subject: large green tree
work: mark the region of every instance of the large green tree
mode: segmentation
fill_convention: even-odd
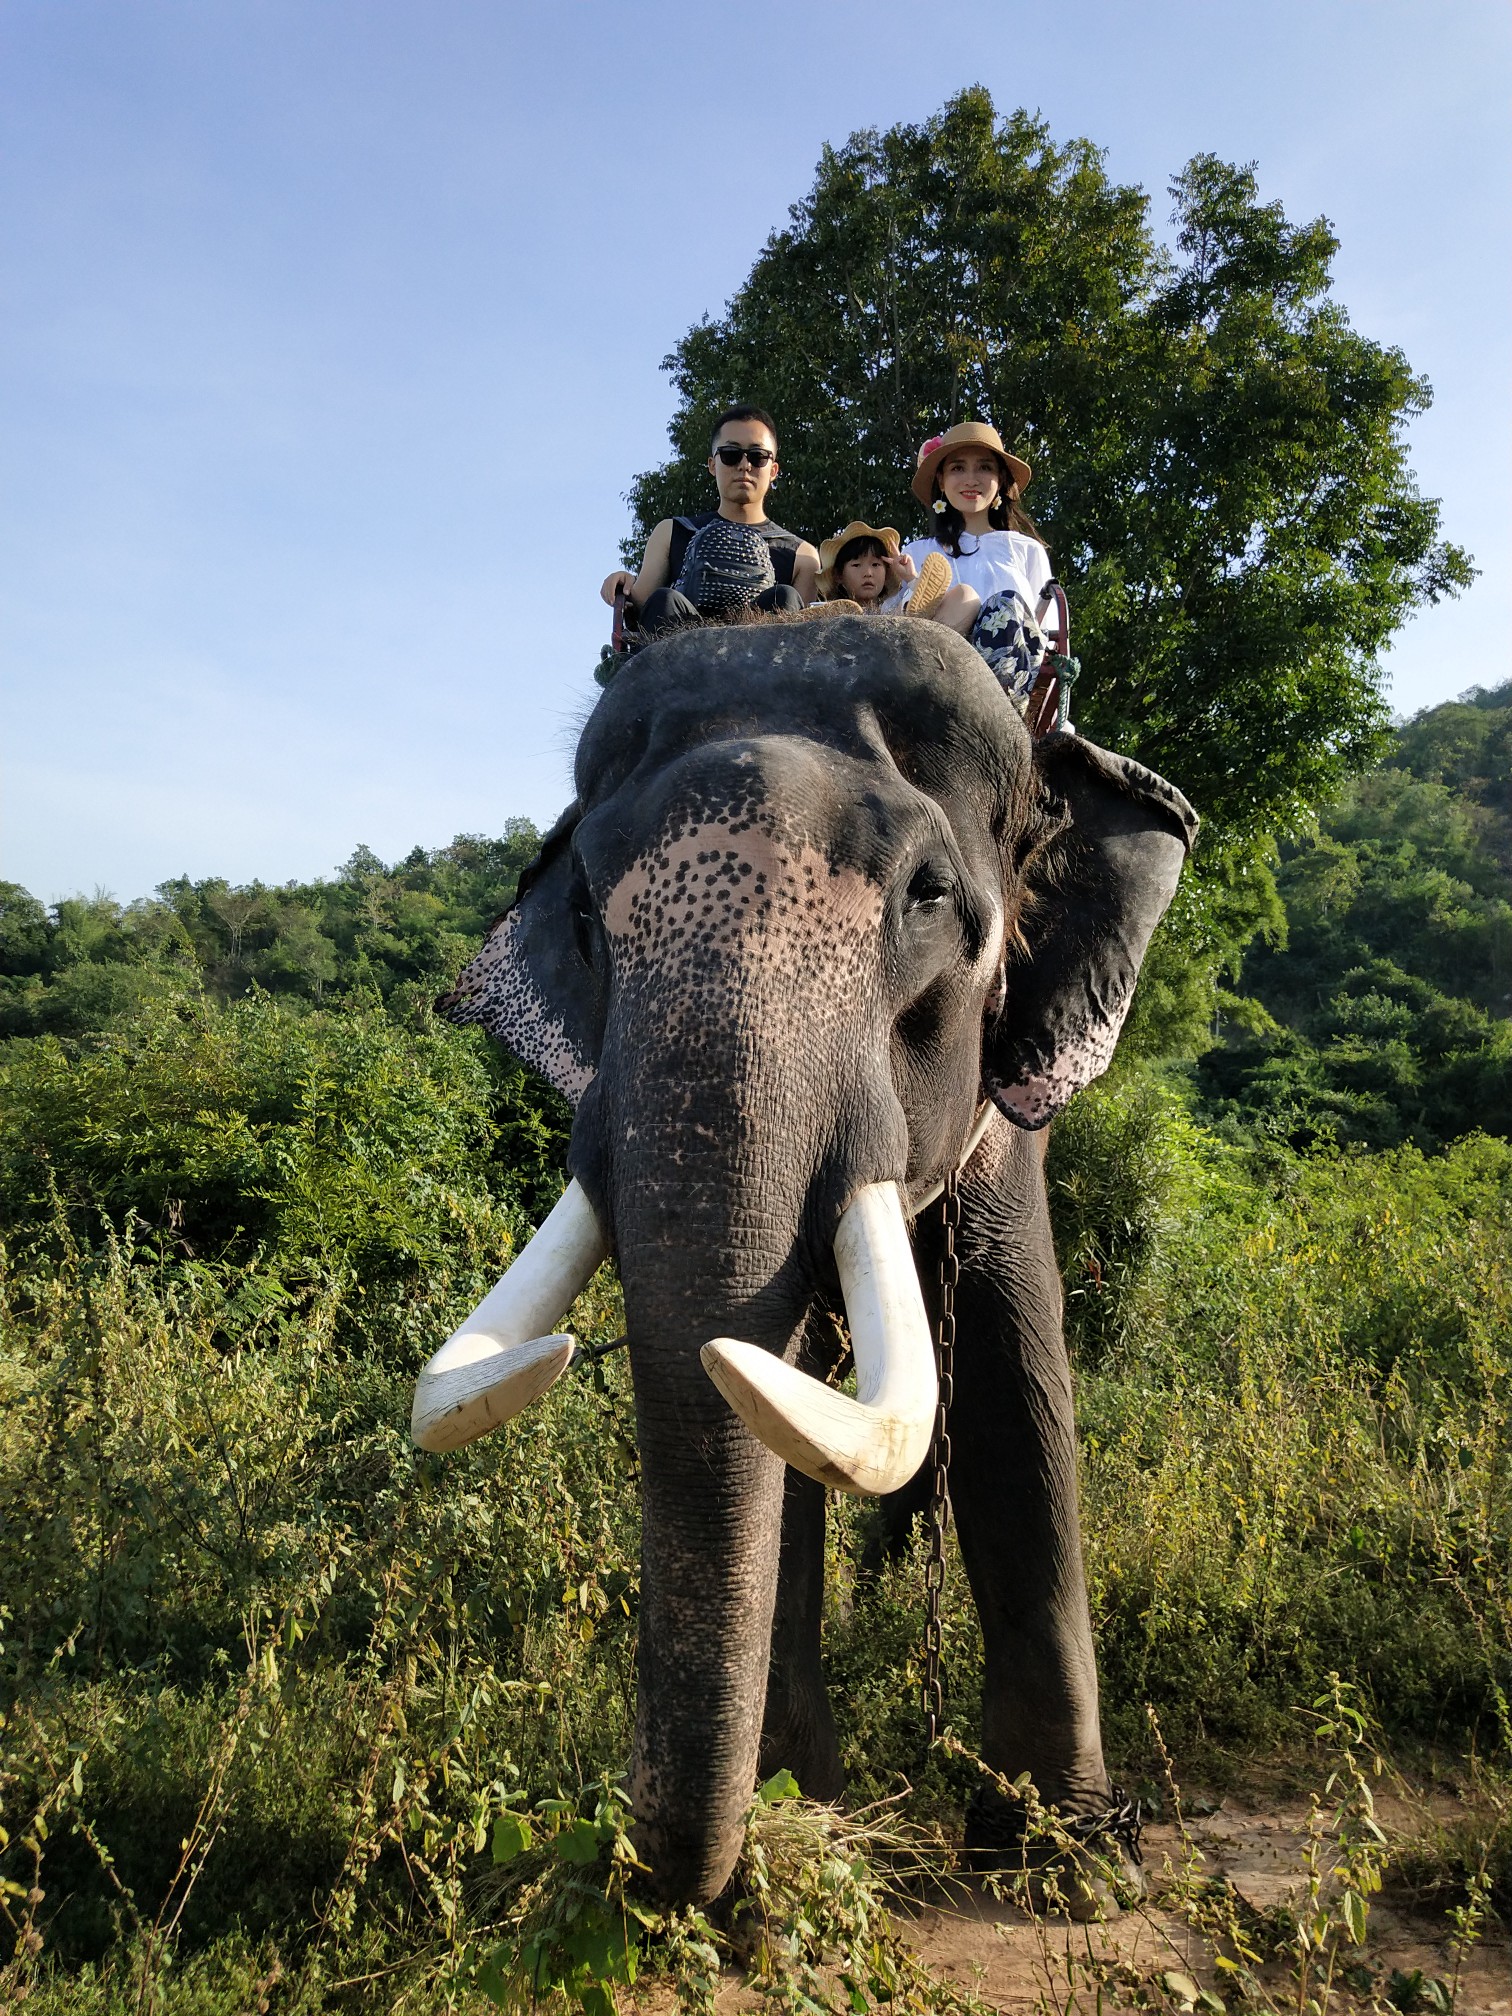
[[[1374,757],[1384,725],[1378,654],[1411,610],[1469,582],[1467,556],[1441,539],[1439,505],[1416,492],[1404,432],[1431,396],[1400,351],[1359,335],[1328,291],[1335,238],[1323,219],[1297,226],[1259,197],[1254,171],[1199,155],[1173,181],[1175,250],[1157,241],[1143,190],[1113,183],[1090,142],[1054,143],[1045,125],[1021,112],[999,120],[986,90],[972,88],[927,122],[861,133],[822,154],[812,192],[770,238],[723,314],[692,329],[666,361],[678,395],[671,460],[632,486],[638,532],[705,497],[708,423],[732,399],[768,404],[781,420],[784,470],[776,515],[818,538],[854,516],[923,529],[907,485],[919,441],[963,417],[989,417],[1035,466],[1030,502],[1070,596],[1084,676],[1076,712],[1088,734],[1146,760],[1186,790],[1209,822],[1201,898],[1176,925],[1191,952],[1221,955],[1270,917],[1266,836],[1295,829],[1313,806]]]

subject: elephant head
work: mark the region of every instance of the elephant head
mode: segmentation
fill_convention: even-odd
[[[1039,1129],[1109,1061],[1149,939],[1173,892],[1197,822],[1181,795],[1145,769],[1063,734],[1036,745],[980,658],[941,625],[841,618],[686,633],[647,649],[615,680],[586,724],[575,760],[576,802],[550,832],[507,913],[441,1007],[456,1022],[477,1022],[574,1100],[568,1194],[500,1287],[433,1364],[426,1425],[433,1447],[465,1440],[546,1388],[570,1357],[572,1340],[546,1335],[606,1251],[617,1257],[623,1282],[644,1490],[639,1697],[631,1792],[647,1857],[665,1894],[707,1899],[727,1880],[756,1771],[778,1572],[785,1461],[844,1488],[882,1492],[905,1482],[926,1454],[935,1399],[932,1351],[905,1229],[912,1210],[961,1160],[992,1104],[1020,1129]],[[858,1360],[854,1401],[796,1365],[810,1310],[844,1299]]]

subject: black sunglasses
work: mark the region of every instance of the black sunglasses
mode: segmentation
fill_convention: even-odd
[[[726,467],[735,468],[745,459],[753,467],[759,469],[775,459],[775,451],[756,446],[747,446],[731,444],[722,444],[714,448],[713,453]]]

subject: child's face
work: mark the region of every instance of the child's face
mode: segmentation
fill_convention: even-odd
[[[840,583],[845,595],[865,606],[879,599],[886,590],[888,576],[885,560],[877,555],[864,555],[847,560],[840,570]]]
[[[991,508],[1001,492],[1001,474],[997,458],[988,451],[962,451],[946,457],[940,466],[939,475],[940,488],[947,502],[967,518]]]

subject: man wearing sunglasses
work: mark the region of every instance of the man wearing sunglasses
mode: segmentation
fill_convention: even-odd
[[[775,424],[768,413],[755,406],[737,404],[720,416],[713,431],[708,468],[720,497],[717,511],[663,520],[655,526],[647,542],[638,574],[616,569],[602,584],[602,597],[610,605],[623,589],[638,610],[641,633],[650,636],[732,611],[730,602],[712,608],[695,600],[678,585],[697,534],[720,521],[755,534],[761,545],[747,539],[746,546],[758,553],[763,544],[771,562],[772,584],[752,594],[743,605],[771,612],[797,611],[814,599],[819,557],[813,546],[766,518],[766,498],[779,472]]]

